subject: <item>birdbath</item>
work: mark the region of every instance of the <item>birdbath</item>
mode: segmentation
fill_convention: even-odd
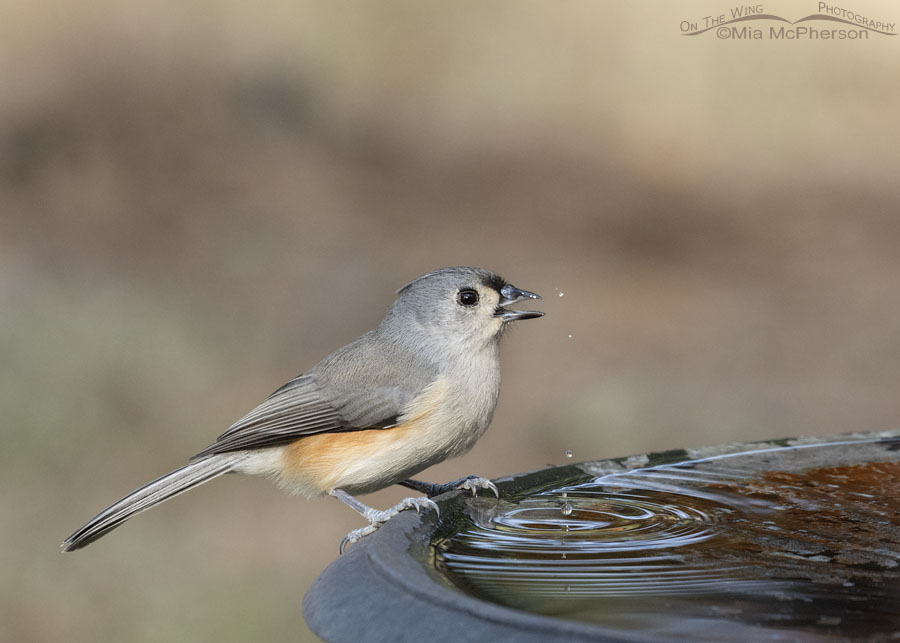
[[[717,446],[554,467],[498,480],[501,500],[454,491],[436,498],[441,514],[404,512],[348,550],[322,573],[303,600],[304,614],[311,629],[327,641],[640,641],[749,641],[889,640],[900,636],[900,431]]]

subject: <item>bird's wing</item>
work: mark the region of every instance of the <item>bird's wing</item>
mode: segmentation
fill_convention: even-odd
[[[422,359],[421,354],[397,343],[386,343],[372,331],[325,358],[306,374],[298,376],[277,390],[266,400],[234,424],[211,445],[197,454],[196,458],[213,454],[283,445],[312,434],[369,429],[388,429],[395,425],[408,406],[438,375],[437,368]]]
[[[408,403],[423,386],[414,390],[393,386],[374,386],[363,389],[329,386],[329,396],[324,394],[314,375],[301,375],[287,383],[219,436],[214,443],[196,455],[194,459],[221,453],[283,445],[312,434],[370,429],[388,429],[395,425]]]
[[[239,450],[269,447],[288,443],[303,435],[345,429],[348,425],[338,412],[320,393],[313,376],[301,375],[281,387],[262,403],[236,422],[217,438],[215,442],[199,453],[194,458]]]

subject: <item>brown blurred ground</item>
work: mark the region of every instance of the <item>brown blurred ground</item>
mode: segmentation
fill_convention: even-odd
[[[546,318],[516,328],[504,348],[504,388],[493,426],[474,452],[423,475],[438,482],[474,472],[495,477],[563,462],[567,448],[581,461],[680,446],[896,427],[900,422],[900,192],[899,37],[857,42],[727,42],[678,34],[679,21],[713,13],[712,3],[466,2],[452,4],[287,2],[118,3],[96,0],[88,4],[3,2],[0,40],[0,403],[3,411],[0,640],[307,640],[298,601],[358,519],[338,502],[291,499],[261,481],[225,478],[139,518],[83,553],[59,555],[58,543],[96,511],[133,488],[177,466],[284,381],[378,322],[398,286],[427,270],[454,264],[483,265],[545,296]],[[900,20],[896,4],[857,2],[855,10]],[[367,499],[384,507],[403,495],[390,489]],[[800,17],[796,4],[765,9]]]

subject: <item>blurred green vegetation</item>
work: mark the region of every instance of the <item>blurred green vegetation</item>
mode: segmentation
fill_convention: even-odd
[[[547,317],[514,330],[504,348],[504,388],[492,428],[472,453],[422,476],[440,482],[473,472],[494,477],[566,462],[566,448],[580,461],[669,448],[797,435],[894,428],[900,417],[900,252],[900,143],[897,38],[881,37],[862,42],[744,42],[680,36],[678,23],[718,11],[709,3],[500,2],[119,2],[3,2],[0,29],[0,385],[3,414],[0,639],[13,641],[309,640],[299,609],[300,598],[359,519],[336,502],[290,499],[262,481],[225,478],[139,518],[85,551],[62,557],[56,545],[95,512],[141,484],[177,466],[280,384],[377,322],[402,283],[444,265],[470,264],[498,270],[518,286],[542,293]],[[853,10],[896,21],[895,3],[859,2]],[[787,2],[765,9],[796,20],[804,9]],[[393,488],[368,497],[378,507],[404,496]]]

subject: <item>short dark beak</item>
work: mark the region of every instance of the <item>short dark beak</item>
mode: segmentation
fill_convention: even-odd
[[[531,311],[509,310],[504,307],[528,299],[542,299],[539,295],[535,293],[519,289],[510,284],[505,284],[500,291],[500,302],[495,314],[505,322],[541,317],[545,313],[538,311]]]

